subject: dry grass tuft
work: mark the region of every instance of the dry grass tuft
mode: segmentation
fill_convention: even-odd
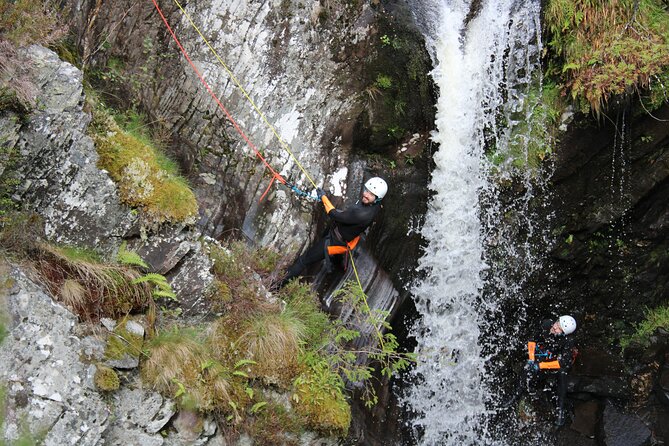
[[[289,312],[284,312],[279,314],[271,313],[263,314],[248,318],[241,325],[239,335],[236,343],[245,358],[253,360],[257,363],[253,368],[254,374],[268,382],[287,385],[296,375],[298,370],[297,358],[299,354],[301,341],[304,334],[304,325]]]
[[[51,293],[72,308],[78,315],[87,320],[96,320],[102,317],[120,318],[134,311],[141,311],[154,305],[151,287],[143,283],[134,285],[134,280],[141,276],[140,272],[127,267],[108,265],[87,260],[73,258],[71,252],[48,244],[41,244],[37,246],[38,252],[34,263],[37,270],[41,275],[44,283]]]
[[[65,279],[62,283],[58,294],[61,298],[63,303],[67,306],[73,308],[83,308],[86,303],[86,290],[76,279]]]
[[[214,361],[194,332],[182,330],[175,330],[162,333],[148,343],[147,359],[142,366],[142,377],[158,391],[169,397],[174,398],[185,408],[203,411],[213,411],[228,412],[231,408],[231,403],[236,395],[232,385],[230,375],[220,362]]]

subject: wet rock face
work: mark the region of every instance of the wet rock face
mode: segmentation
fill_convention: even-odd
[[[600,435],[601,440],[601,444],[608,446],[643,446],[651,444],[651,430],[636,416],[623,413],[616,408],[611,402],[607,402],[602,415],[602,422]]]
[[[408,23],[393,27],[400,20],[373,2],[227,2],[211,0],[184,7],[187,13],[281,137],[279,141],[190,24],[188,18],[172,4],[163,1],[164,13],[198,68],[236,121],[276,170],[299,185],[314,188],[304,173],[296,165],[298,160],[317,185],[334,190],[334,173],[349,164],[351,151],[388,150],[399,143],[403,133],[431,128],[432,86],[426,82],[429,60],[420,36],[410,31]],[[262,244],[295,249],[309,237],[311,220],[300,202],[282,189],[268,200],[257,202],[270,181],[266,170],[213,101],[173,43],[152,4],[125,1],[106,3],[96,8],[94,1],[79,1],[75,10],[80,46],[89,65],[103,71],[111,63],[120,70],[120,77],[143,81],[117,92],[119,83],[104,86],[116,96],[138,104],[171,135],[172,151],[185,167],[196,190],[201,211],[200,226],[205,234],[218,238],[231,228],[242,228],[248,237]],[[365,90],[374,87],[378,74],[394,75],[393,86],[371,98]],[[386,142],[370,143],[369,132],[385,136]],[[105,35],[109,45],[96,52],[100,35]],[[397,40],[381,45],[381,35]],[[297,159],[293,159],[282,145],[289,146]],[[397,107],[384,105],[388,99],[397,103]],[[400,113],[403,129],[395,125]],[[393,49],[393,43],[402,45],[402,51]],[[393,116],[382,115],[390,108]],[[398,62],[398,51],[405,57]]]
[[[538,279],[532,281],[530,295],[534,296],[531,312],[536,313],[557,308],[575,315],[581,327],[575,333],[582,353],[571,374],[569,392],[572,397],[601,406],[602,412],[595,415],[591,406],[578,417],[580,431],[590,433],[593,427],[591,419],[596,418],[597,437],[600,444],[648,444],[651,428],[657,438],[666,438],[661,426],[667,417],[666,408],[656,402],[664,400],[663,369],[666,341],[661,333],[651,337],[651,347],[632,346],[626,350],[624,360],[618,346],[621,337],[634,331],[643,317],[644,309],[665,305],[669,281],[669,232],[666,197],[669,190],[669,127],[645,113],[633,115],[629,108],[608,112],[612,120],[598,123],[584,117],[577,118],[561,139],[552,186],[553,235],[556,239]],[[613,407],[606,398],[645,409],[649,415],[643,422],[634,416],[629,407]],[[656,118],[669,119],[669,105],[653,112]]]
[[[668,211],[666,201],[669,184],[669,127],[644,113],[634,116],[627,110],[618,112],[616,126],[609,122],[574,125],[574,129],[566,134],[562,144],[555,175],[554,206],[556,213],[555,224],[559,242],[551,255],[554,262],[555,277],[564,301],[582,311],[592,313],[605,311],[608,319],[639,320],[643,306],[655,307],[666,298],[666,291],[669,287],[669,258],[667,254],[669,227]],[[652,113],[657,118],[666,120],[669,116],[669,105]]]

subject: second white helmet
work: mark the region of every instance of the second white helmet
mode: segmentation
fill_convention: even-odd
[[[388,186],[385,180],[379,177],[373,177],[368,180],[364,185],[365,188],[372,193],[379,199],[382,199],[386,194],[388,190]]]
[[[559,316],[559,324],[561,328],[565,335],[569,335],[575,331],[577,326],[575,319],[571,316],[567,315]]]

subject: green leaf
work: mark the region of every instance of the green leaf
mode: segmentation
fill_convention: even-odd
[[[257,364],[257,362],[252,360],[246,359],[242,359],[234,364],[234,368],[236,369],[246,365],[253,365]]]
[[[258,413],[261,409],[267,405],[267,402],[263,401],[255,404],[251,407],[250,412],[253,414]]]
[[[234,371],[233,374],[235,376],[240,376],[246,378],[250,377],[244,372],[237,370],[238,371]]]
[[[174,292],[168,291],[158,290],[154,290],[153,293],[154,297],[161,298],[159,297],[164,297],[173,300],[178,300],[177,296]]]

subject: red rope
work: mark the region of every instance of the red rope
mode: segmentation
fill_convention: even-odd
[[[273,182],[276,180],[285,185],[287,181],[277,172],[271,166],[262,155],[257,148],[243,131],[226,108],[223,105],[199,71],[182,45],[166,19],[156,0],[152,0],[155,7],[172,37],[175,42],[204,86],[237,131],[250,147],[252,148],[256,155],[272,173],[272,179],[267,189],[260,199],[260,202],[266,195]]]

